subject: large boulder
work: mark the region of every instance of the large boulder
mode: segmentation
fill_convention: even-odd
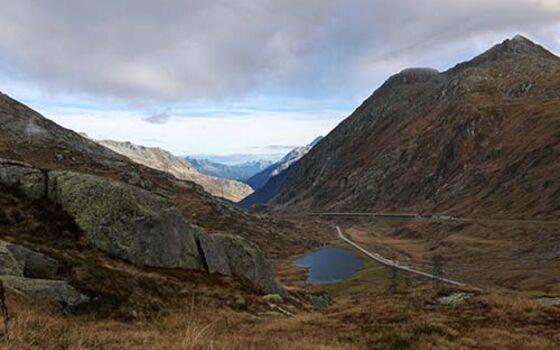
[[[285,290],[276,282],[271,265],[265,258],[262,252],[257,245],[238,236],[223,234],[213,234],[199,241],[204,242],[201,246],[205,259],[209,269],[220,270],[230,270],[231,274],[252,283],[259,291],[270,294],[272,293],[285,294]]]
[[[4,241],[0,241],[0,275],[7,275],[23,277],[47,279],[55,279],[59,269],[59,263],[57,260],[45,255],[31,250],[20,245],[9,243]]]
[[[60,205],[62,209],[71,215],[79,226],[85,231],[92,245],[108,254],[140,265],[158,267],[196,269],[202,269],[203,265],[198,249],[196,239],[199,229],[188,223],[168,200],[160,196],[133,186],[100,177],[69,172],[51,171],[48,176],[49,198]]]
[[[89,297],[79,292],[65,281],[55,280],[37,279],[13,276],[0,276],[0,280],[3,282],[4,286],[37,302],[57,305],[63,309],[72,308],[77,306],[89,300]]]

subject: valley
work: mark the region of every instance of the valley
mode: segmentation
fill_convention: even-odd
[[[240,169],[220,168],[205,161],[185,161],[164,150],[115,141],[95,141],[60,125],[5,94],[0,95],[0,283],[6,291],[0,306],[10,317],[0,322],[0,349],[290,349],[295,350],[382,349],[560,349],[560,184],[558,178],[560,147],[560,58],[526,38],[516,35],[474,58],[444,72],[424,68],[407,69],[391,77],[328,135],[296,149],[274,165],[252,164],[261,170],[242,180],[253,183],[255,192],[231,175]],[[217,170],[224,176],[208,175]]]

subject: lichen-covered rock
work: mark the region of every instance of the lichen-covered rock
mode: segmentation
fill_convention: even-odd
[[[13,276],[0,276],[0,279],[3,283],[5,287],[23,295],[35,301],[42,303],[48,303],[57,304],[62,308],[72,308],[90,300],[87,296],[79,292],[65,281],[37,279]]]
[[[0,159],[0,184],[10,187],[14,187],[21,191],[25,197],[33,199],[39,199],[45,197],[46,189],[45,174],[40,170],[20,164],[13,163],[7,160]]]
[[[0,241],[0,275],[7,275],[23,277],[49,279],[55,279],[59,269],[59,262],[55,259],[29,249],[20,245],[12,244],[4,241]]]
[[[217,245],[222,249],[227,259],[230,270],[233,275],[250,282],[260,291],[265,293],[274,294],[274,293],[284,295],[285,291],[275,280],[271,265],[265,258],[261,250],[253,243],[238,236],[222,234],[215,234],[211,237]],[[204,255],[207,256],[213,254],[205,250]]]
[[[71,215],[79,226],[85,231],[92,245],[110,255],[141,265],[159,267],[197,269],[204,268],[195,237],[199,230],[187,222],[176,209],[164,198],[141,189],[118,182],[95,176],[66,172],[53,172],[49,172],[49,198],[60,205],[62,209]]]

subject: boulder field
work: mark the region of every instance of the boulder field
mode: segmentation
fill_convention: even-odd
[[[274,279],[272,268],[257,245],[241,237],[234,235],[205,233],[201,228],[188,222],[168,199],[162,196],[131,185],[97,176],[65,171],[51,171],[36,168],[24,163],[10,160],[0,160],[0,184],[14,189],[24,197],[35,200],[47,200],[53,202],[73,218],[75,222],[85,233],[88,244],[112,257],[120,259],[139,266],[180,269],[198,270],[230,276],[248,282],[261,293],[285,293],[283,288]],[[11,281],[15,277],[23,277],[18,274],[5,273],[1,270],[0,275],[13,276],[4,280]],[[42,261],[46,261],[44,269],[48,272],[48,266],[54,266],[54,262],[45,257]],[[0,259],[3,252],[8,250],[5,245],[0,245]],[[21,266],[12,264],[10,268],[17,272]],[[41,264],[36,263],[34,269],[41,269]],[[5,283],[8,287],[15,283]]]

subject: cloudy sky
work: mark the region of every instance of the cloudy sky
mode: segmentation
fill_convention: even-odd
[[[407,67],[429,66],[442,70],[471,57],[508,37],[521,33],[556,52],[560,52],[560,0],[214,0],[22,0],[14,1],[2,0],[0,15],[0,90],[27,104],[63,125],[98,138],[110,138],[166,148],[178,154],[275,153],[310,141],[318,135],[327,133],[389,76]]]

